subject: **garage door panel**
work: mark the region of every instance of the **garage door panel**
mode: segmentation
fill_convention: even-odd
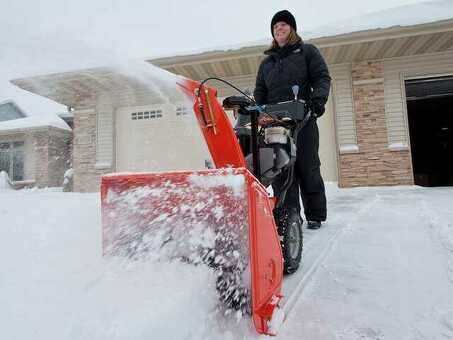
[[[161,105],[136,108],[125,108],[117,110],[117,147],[116,158],[118,171],[159,171],[204,169],[205,159],[210,158],[196,122],[190,112],[176,114],[176,107],[172,105]],[[161,117],[149,118],[133,119],[135,113],[157,111],[161,110]]]

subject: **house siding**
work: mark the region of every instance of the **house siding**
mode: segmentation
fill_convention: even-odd
[[[354,107],[352,89],[351,64],[344,64],[342,65],[336,65],[329,67],[332,80],[333,97],[335,110],[337,143],[339,148],[339,151],[343,153],[352,150],[358,151]]]
[[[353,154],[340,154],[340,179],[339,183],[341,187],[409,184],[413,184],[413,177],[409,150],[390,151],[388,147],[388,134],[385,108],[384,79],[383,81],[384,67],[384,60],[359,62],[352,64],[351,71],[353,90],[354,109],[356,118],[357,140],[359,151]]]
[[[101,96],[96,110],[97,114],[96,133],[96,168],[111,168],[114,163],[113,155],[114,155],[113,143],[114,137],[114,109],[111,104],[111,98],[107,96]]]

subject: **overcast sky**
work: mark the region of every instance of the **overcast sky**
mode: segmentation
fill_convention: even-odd
[[[60,0],[0,0],[0,96],[0,101],[12,99],[29,114],[53,113],[66,110],[63,106],[24,91],[10,84],[10,79],[95,66],[107,65],[118,60],[164,56],[244,43],[270,37],[270,21],[273,14],[280,9],[288,9],[295,15],[299,33],[303,36],[304,30],[310,31],[317,27],[334,23],[354,16],[358,16],[398,6],[424,2],[420,0],[344,0],[340,1],[323,0],[270,1],[266,0],[190,1],[165,0],[161,1],[145,0],[79,0],[68,2]]]

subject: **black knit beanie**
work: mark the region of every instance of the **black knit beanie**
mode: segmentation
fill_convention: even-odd
[[[278,12],[273,16],[273,17],[271,21],[271,33],[272,37],[274,37],[273,28],[276,23],[280,22],[284,22],[288,24],[290,26],[297,32],[297,28],[296,21],[293,15],[287,10],[283,10]]]

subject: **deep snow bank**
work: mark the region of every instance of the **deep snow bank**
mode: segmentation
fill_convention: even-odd
[[[1,339],[189,339],[234,338],[229,329],[242,328],[244,333],[248,333],[251,327],[247,321],[228,321],[216,311],[217,299],[213,272],[204,266],[194,266],[181,263],[130,261],[122,259],[103,259],[101,255],[101,236],[99,194],[77,194],[40,190],[24,190],[16,192],[0,192],[0,287],[0,301]],[[232,325],[218,322],[219,318]]]

